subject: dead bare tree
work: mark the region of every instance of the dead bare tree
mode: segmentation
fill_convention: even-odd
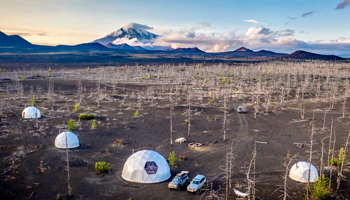
[[[284,94],[285,96],[284,92],[284,88],[282,86],[280,97],[280,101],[278,105],[278,111],[282,111],[282,105],[284,101],[284,97],[285,99]]]
[[[334,137],[332,150],[331,161],[330,171],[329,180],[329,189],[331,189],[332,178],[333,168],[333,162],[335,149],[336,137],[335,127],[333,131]]]
[[[40,161],[40,165],[39,170],[40,168],[40,173],[43,173],[44,172],[43,165],[43,161]]]
[[[100,107],[100,102],[101,88],[101,81],[99,80],[96,85],[96,98],[97,106]]]
[[[191,122],[191,97],[192,89],[189,89],[188,94],[188,136],[190,136]]]
[[[173,112],[172,114],[173,107],[170,107],[170,144],[172,147],[173,143],[173,131],[172,118]]]
[[[331,148],[332,138],[333,124],[333,118],[332,116],[331,125],[331,126],[329,138],[330,138],[329,141],[328,155],[327,159],[328,161],[328,165],[327,165],[329,168],[330,160]]]
[[[345,118],[346,104],[347,97],[345,95],[344,99],[341,110],[342,110],[342,118]]]
[[[79,99],[79,103],[81,103],[83,98],[83,88],[82,81],[80,78],[77,82],[77,87],[76,85],[78,97]]]
[[[224,113],[223,128],[223,134],[224,132],[223,137],[223,141],[227,140],[226,139],[226,116],[227,102],[226,91],[224,94]]]
[[[299,100],[300,96],[300,88],[298,88],[296,89],[295,98],[295,102],[296,104]]]
[[[17,93],[20,98],[20,106],[22,105],[23,101],[23,95],[24,91],[23,86],[23,82],[17,79],[16,78],[16,83]]]
[[[227,200],[229,195],[229,175],[230,177],[229,172],[229,154],[230,153],[226,152],[226,164],[225,175],[226,191],[225,199]]]
[[[248,190],[248,198],[249,200],[252,194],[252,199],[255,199],[255,192],[256,174],[256,164],[257,148],[256,144],[267,144],[267,142],[255,141],[254,142],[254,146],[253,155],[249,166],[247,172]],[[250,172],[252,165],[253,167],[253,180],[250,180]]]
[[[211,183],[211,187],[210,190],[205,191],[201,196],[201,199],[208,200],[222,200],[224,199],[220,193],[218,192],[220,192],[220,188],[216,190],[213,189],[213,183]]]
[[[267,113],[269,112],[269,108],[271,101],[271,97],[270,90],[267,89],[265,84],[264,89],[264,94],[265,108],[265,112]]]
[[[65,134],[66,150],[67,167],[67,182],[68,190],[68,194],[69,198],[71,196],[71,192],[70,179],[69,163],[69,159],[68,146],[67,131]]]
[[[337,188],[335,189],[339,190],[341,180],[343,176],[344,175],[342,175],[345,162],[345,157],[348,147],[350,135],[350,130],[349,132],[345,146],[344,151],[340,150],[340,155],[341,155],[339,159],[341,159],[340,162],[340,163],[337,180]]]
[[[51,110],[52,114],[52,119],[54,119],[54,101],[55,103],[54,94],[54,81],[51,79],[49,79],[48,90],[48,94],[50,105]]]
[[[255,95],[254,98],[254,119],[256,119],[259,108],[259,104],[260,100],[258,96]]]
[[[301,114],[301,119],[305,119],[305,107],[303,107],[303,106],[300,102],[300,106],[301,112],[300,110]]]
[[[233,166],[232,162],[234,158],[233,149],[233,142],[232,140],[230,152],[229,165],[229,181],[228,179],[229,183],[229,195],[231,195],[232,187],[232,170]]]
[[[310,182],[311,165],[312,161],[313,141],[314,131],[315,133],[314,126],[314,122],[315,116],[314,118],[315,111],[315,107],[313,111],[312,126],[312,130],[310,138],[310,147],[309,164],[308,174],[307,189],[307,193],[306,198],[309,199]]]
[[[324,131],[326,126],[326,119],[327,111],[326,109],[324,117],[324,121],[322,130]]]
[[[322,177],[323,173],[323,162],[324,158],[323,160],[324,156],[324,140],[330,136],[327,136],[322,139],[321,153],[320,168],[320,177]]]
[[[296,154],[293,156],[291,157],[288,153],[287,159],[288,161],[286,165],[285,164],[286,169],[286,172],[284,178],[284,187],[283,196],[283,200],[286,200],[288,195],[287,190],[287,181],[289,169],[289,167],[293,159],[294,160],[296,158],[298,154]]]

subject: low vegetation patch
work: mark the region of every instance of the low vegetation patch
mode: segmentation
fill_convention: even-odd
[[[90,114],[81,114],[78,116],[80,120],[91,120],[95,118],[94,115]]]
[[[105,162],[96,162],[95,165],[95,169],[97,174],[106,173],[108,173],[110,169],[109,164]]]
[[[175,166],[175,162],[177,159],[176,155],[174,151],[173,151],[169,153],[168,162],[169,160],[169,164],[172,168],[173,167]]]
[[[323,175],[317,179],[319,180],[317,181],[311,185],[310,189],[311,199],[313,200],[317,200],[328,199],[331,195],[331,190],[328,188],[329,184],[329,179]]]

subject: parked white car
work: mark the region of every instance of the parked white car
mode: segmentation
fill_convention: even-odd
[[[186,142],[186,139],[183,137],[179,138],[174,141],[177,143],[182,143]]]
[[[206,179],[205,176],[201,175],[197,175],[191,182],[188,186],[187,189],[188,192],[197,192],[202,188],[204,187],[206,183]]]

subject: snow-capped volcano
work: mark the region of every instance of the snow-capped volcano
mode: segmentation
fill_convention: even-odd
[[[102,38],[93,41],[93,43],[95,42],[99,43],[103,45],[106,45],[110,43],[116,44],[129,43],[137,44],[138,43],[152,43],[158,36],[159,35],[146,31],[154,28],[145,25],[134,23],[126,23],[121,27],[117,30],[109,34]]]

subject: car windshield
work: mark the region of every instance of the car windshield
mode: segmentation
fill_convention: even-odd
[[[180,181],[181,180],[180,177],[176,177],[175,176],[174,181]]]
[[[194,180],[193,179],[192,184],[198,185],[199,183],[199,181],[198,180]]]

